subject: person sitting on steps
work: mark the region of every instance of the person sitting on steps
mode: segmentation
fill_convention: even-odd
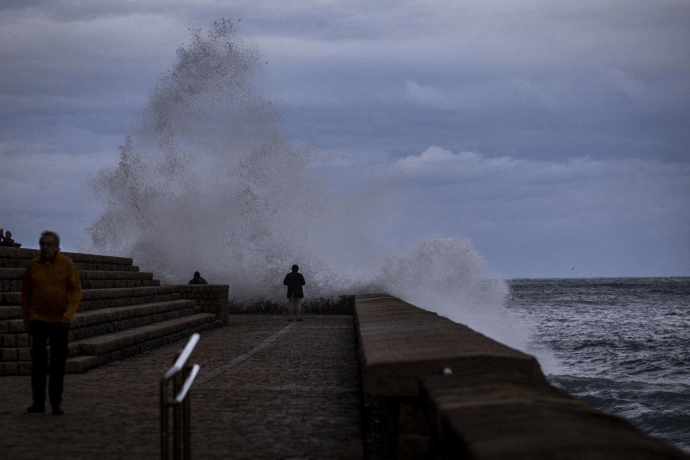
[[[3,234],[3,229],[0,229],[0,246],[5,246],[18,248],[22,246],[20,245],[22,244],[17,243],[16,244],[12,238],[12,234],[9,230]]]
[[[196,271],[193,278],[187,283],[190,284],[208,284],[208,282],[202,277],[198,271]]]

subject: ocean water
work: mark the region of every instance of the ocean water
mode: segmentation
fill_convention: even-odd
[[[526,279],[510,280],[506,307],[506,315],[523,324],[531,324],[528,349],[541,359],[545,355],[543,366],[549,380],[555,386],[581,399],[592,407],[622,417],[645,432],[673,443],[690,452],[690,277],[667,277],[661,278]]]

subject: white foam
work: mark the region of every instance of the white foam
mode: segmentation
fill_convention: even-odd
[[[426,238],[411,250],[382,255],[385,241],[378,224],[387,218],[383,211],[394,214],[396,206],[387,206],[386,194],[362,189],[345,198],[334,198],[309,167],[320,153],[304,148],[295,148],[287,137],[280,109],[261,95],[262,74],[258,50],[239,40],[233,23],[221,21],[205,36],[195,30],[189,42],[178,51],[178,60],[156,86],[131,138],[121,148],[120,166],[103,170],[91,185],[108,208],[87,230],[93,241],[83,250],[132,257],[142,270],[155,272],[166,283],[186,283],[197,270],[211,283],[229,284],[231,295],[283,299],[282,278],[296,262],[307,279],[306,296],[323,296],[384,291],[498,338],[511,336],[501,314],[508,289],[504,280],[488,271],[484,260],[467,239]]]

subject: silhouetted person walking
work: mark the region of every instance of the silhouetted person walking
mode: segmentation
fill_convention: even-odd
[[[299,267],[296,265],[292,265],[292,272],[287,274],[284,279],[283,284],[288,287],[287,294],[289,304],[288,307],[288,314],[289,316],[288,321],[292,321],[294,315],[298,321],[302,321],[301,314],[301,306],[304,296],[302,286],[305,286],[305,280],[302,274],[298,273]]]
[[[59,237],[55,232],[46,231],[39,237],[40,256],[32,260],[27,267],[22,283],[22,308],[25,330],[32,335],[32,362],[31,375],[33,403],[26,411],[32,414],[45,413],[47,359],[46,340],[50,339],[50,370],[49,395],[53,415],[61,415],[63,412],[61,408],[65,363],[67,355],[68,333],[71,320],[80,305],[82,288],[76,265],[69,257],[59,254]]]

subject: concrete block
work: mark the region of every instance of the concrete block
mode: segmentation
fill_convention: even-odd
[[[69,342],[68,343],[68,357],[74,357],[79,356],[81,355],[80,350],[79,343],[76,341],[71,341]]]
[[[65,374],[79,374],[85,372],[90,369],[101,365],[106,364],[107,361],[101,357],[95,356],[80,356],[78,357],[70,358],[66,361],[65,370]]]
[[[23,317],[21,307],[19,306],[0,306],[0,320],[18,319]]]
[[[19,366],[17,362],[4,362],[3,365],[3,375],[17,375],[19,370]]]
[[[644,458],[675,459],[686,458],[676,448],[643,434],[626,422],[590,408],[575,398],[552,387],[547,382],[537,382],[518,375],[508,376],[499,373],[480,376],[450,376],[427,378],[422,381],[422,399],[430,410],[436,425],[432,428],[437,444],[443,452],[436,452],[436,456],[451,455],[477,459],[502,458],[524,458],[539,459],[563,458],[564,453],[573,451],[573,458]]]
[[[20,375],[31,375],[31,363],[30,361],[28,362],[18,362],[17,365],[17,374]]]
[[[123,331],[117,333],[94,337],[71,343],[69,347],[78,346],[79,354],[98,355],[103,355],[124,348],[133,346],[177,332],[201,325],[211,320],[208,314],[203,314],[175,319]]]
[[[17,361],[18,354],[18,350],[15,348],[3,348],[1,349],[0,350],[0,361],[7,362],[13,361]]]
[[[0,338],[0,347],[5,348],[12,348],[17,346],[17,340],[16,342],[17,334],[3,334]]]
[[[9,320],[8,323],[8,332],[11,333],[17,334],[26,332],[24,327],[24,323],[22,319],[19,319],[15,320]]]
[[[366,396],[379,396],[400,397],[418,395],[418,383],[423,377],[443,374],[444,368],[451,368],[454,373],[481,374],[499,369],[508,374],[521,374],[540,381],[545,381],[538,362],[534,357],[508,347],[465,326],[421,309],[392,297],[363,300],[358,296],[355,302],[355,313],[358,326],[358,345],[360,356],[363,389]]]
[[[17,348],[17,361],[31,361],[32,359],[32,352],[31,348]]]
[[[5,292],[7,293],[3,293],[3,304],[6,305],[21,305],[21,292]]]
[[[29,334],[25,333],[24,334],[20,334],[16,335],[16,346],[19,347],[29,347],[32,345],[31,341],[31,337]]]

